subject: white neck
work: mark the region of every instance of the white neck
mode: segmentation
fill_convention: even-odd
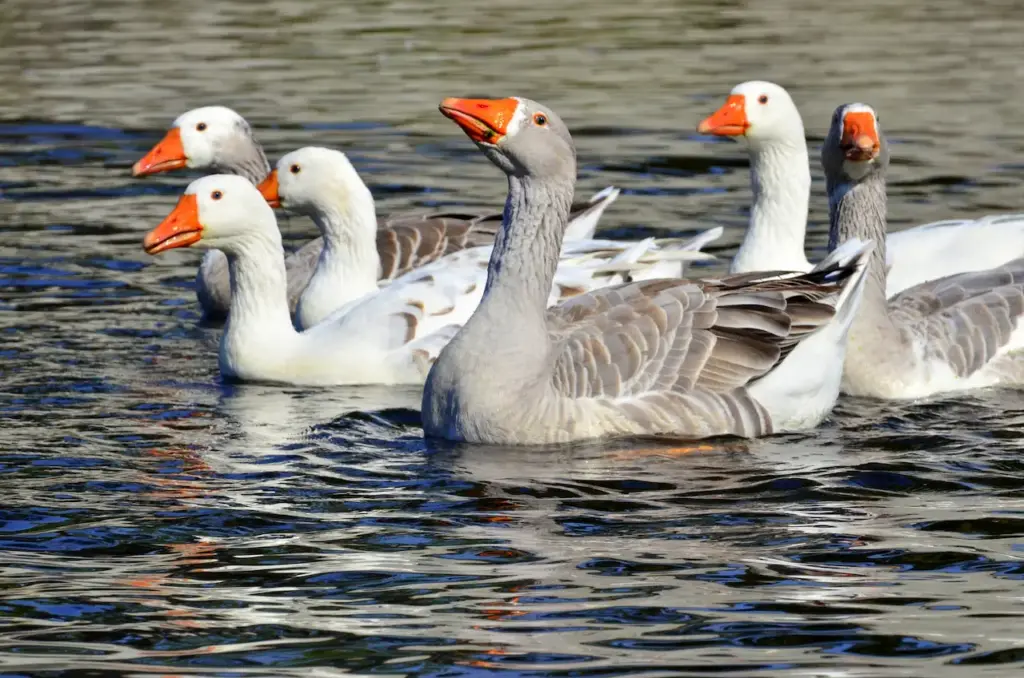
[[[291,323],[287,298],[284,255],[279,234],[274,229],[273,233],[248,235],[244,242],[234,243],[227,254],[230,274],[231,294],[230,310],[220,345],[220,366],[224,375],[245,378],[258,378],[268,361],[281,361],[294,351],[299,337]]]
[[[734,273],[771,270],[805,271],[811,269],[804,250],[811,181],[806,143],[802,128],[787,138],[761,142],[754,140],[748,140],[751,160],[750,180],[753,200],[748,229],[730,270]]]
[[[323,237],[324,244],[312,278],[300,297],[296,311],[296,317],[300,327],[308,328],[320,322],[342,306],[377,290],[380,267],[380,259],[376,244],[377,224],[373,199],[368,188],[360,182],[360,187],[331,192],[329,201],[316,206],[309,212]]]

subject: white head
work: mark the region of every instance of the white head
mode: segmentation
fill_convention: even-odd
[[[240,176],[219,174],[203,177],[190,184],[169,216],[145,237],[144,248],[149,255],[180,247],[194,247],[202,249],[221,249],[228,253],[236,252],[255,237],[270,238],[280,244],[280,237],[273,211],[250,181]]]
[[[177,118],[163,139],[133,166],[133,175],[140,176],[186,167],[196,169],[209,169],[234,172],[236,164],[240,158],[252,157],[255,150],[262,159],[262,151],[257,145],[248,122],[234,110],[221,106],[209,106],[190,110]]]
[[[262,195],[272,206],[281,206],[298,213],[314,217],[330,212],[345,211],[355,201],[362,208],[368,201],[372,210],[372,195],[344,153],[336,150],[320,147],[304,147],[287,154],[280,159],[272,173],[258,186]]]
[[[766,143],[798,141],[804,143],[804,130],[800,114],[787,91],[779,85],[765,81],[748,81],[735,86],[725,103],[714,113],[703,120],[697,128],[699,133],[720,136],[743,137],[754,145]]]

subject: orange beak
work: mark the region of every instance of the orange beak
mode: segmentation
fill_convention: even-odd
[[[847,159],[855,161],[865,161],[873,159],[878,156],[880,149],[880,141],[874,115],[866,110],[857,112],[848,112],[844,117],[844,125],[841,146]]]
[[[279,194],[278,172],[275,168],[257,187],[260,193],[269,205],[276,208],[281,206],[281,202]]]
[[[718,136],[740,136],[745,134],[750,125],[745,112],[745,95],[733,94],[728,97],[725,103],[717,111],[700,122],[696,131],[702,134],[710,134]]]
[[[184,168],[188,162],[181,139],[180,129],[176,127],[168,131],[164,138],[159,142],[141,159],[134,164],[132,168],[133,176],[143,176],[176,169]]]
[[[145,236],[144,243],[144,249],[148,254],[153,255],[168,250],[192,245],[201,239],[203,227],[199,220],[197,196],[193,194],[186,194],[181,197],[174,209],[159,225]]]
[[[441,113],[456,122],[473,141],[493,145],[498,143],[507,133],[508,124],[512,121],[520,102],[515,98],[497,99],[466,99],[449,97],[443,100],[439,107]]]

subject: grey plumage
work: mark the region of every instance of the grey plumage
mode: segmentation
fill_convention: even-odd
[[[516,111],[518,132],[496,143],[478,142],[490,159],[508,174],[509,191],[504,220],[492,256],[484,298],[472,317],[438,357],[427,379],[422,406],[425,435],[465,441],[500,444],[540,444],[609,436],[665,434],[690,439],[717,435],[758,436],[773,432],[772,403],[757,398],[777,392],[766,380],[800,344],[829,324],[853,275],[859,280],[869,246],[864,245],[853,259],[830,258],[809,274],[771,272],[705,280],[662,279],[630,283],[583,294],[545,312],[544,303],[559,251],[575,169],[571,138],[557,115],[536,103],[520,98]],[[809,425],[819,422],[838,395],[838,377],[829,396],[824,386]]]
[[[871,238],[880,243],[868,265],[868,281],[863,302],[850,331],[850,348],[844,370],[844,391],[854,394],[888,398],[913,398],[945,391],[1000,384],[1013,385],[1021,382],[1021,357],[1014,352],[1021,340],[1014,337],[1024,310],[1024,258],[1014,259],[997,268],[953,275],[909,288],[887,301],[885,297],[886,279],[885,252],[886,210],[885,175],[889,160],[888,146],[872,109],[861,104],[847,104],[837,108],[821,153],[830,203],[830,247],[851,237]],[[846,120],[848,114],[858,114],[861,120],[869,120],[879,148],[869,157],[857,157],[857,150],[851,150]]]

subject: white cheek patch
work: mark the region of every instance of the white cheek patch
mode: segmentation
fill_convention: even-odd
[[[873,124],[875,136],[879,136],[879,132],[877,122],[877,115],[873,108],[865,104],[857,103],[853,103],[844,107],[840,121],[840,130],[844,130],[845,128],[847,114],[852,113],[865,113],[870,114]]]
[[[182,147],[186,156],[186,163],[189,168],[206,167],[212,164],[214,157],[214,153],[208,137],[193,128],[181,127],[181,137]]]
[[[844,121],[846,113],[870,113],[874,118],[875,114],[873,108],[865,104],[859,103],[851,103],[844,108],[843,115]]]
[[[518,103],[511,119],[506,127],[506,132],[505,136],[514,136],[520,129],[525,118],[525,111],[520,98],[514,97]]]

